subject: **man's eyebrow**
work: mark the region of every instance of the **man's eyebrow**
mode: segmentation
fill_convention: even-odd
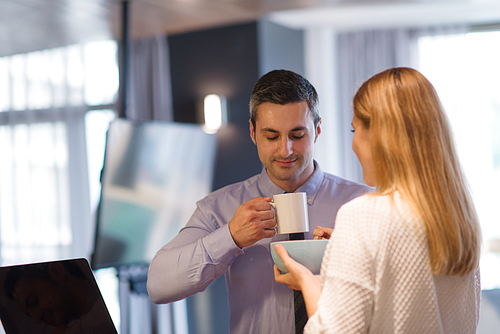
[[[307,130],[307,127],[303,126],[299,126],[294,128],[289,132],[302,131]],[[278,133],[280,132],[272,128],[264,128],[259,131],[263,132],[267,132]]]
[[[278,131],[274,129],[270,128],[265,128],[261,129],[261,132],[267,132],[278,133]]]

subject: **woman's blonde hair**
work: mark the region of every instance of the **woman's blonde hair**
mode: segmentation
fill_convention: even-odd
[[[421,218],[425,226],[429,244],[431,266],[435,274],[459,275],[469,273],[478,267],[480,254],[481,234],[477,215],[455,149],[448,121],[434,87],[420,72],[409,68],[393,68],[377,74],[364,83],[355,95],[353,102],[354,115],[360,119],[365,127],[370,129],[371,150],[375,164],[377,191],[382,194],[392,194],[397,190]]]

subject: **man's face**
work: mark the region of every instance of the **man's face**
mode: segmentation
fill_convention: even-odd
[[[257,146],[259,157],[271,179],[284,190],[292,192],[302,185],[312,174],[314,170],[313,159],[313,145],[321,130],[321,119],[315,128],[312,114],[309,110],[306,101],[282,105],[266,102],[258,106],[256,115],[255,128],[250,122],[250,135]]]

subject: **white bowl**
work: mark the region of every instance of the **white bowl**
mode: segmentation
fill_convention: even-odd
[[[274,248],[274,244],[280,244],[287,250],[290,257],[303,265],[313,272],[313,274],[319,274],[322,260],[328,240],[292,240],[288,241],[284,241],[272,242],[270,245],[272,257],[275,264],[282,273],[289,273],[280,257],[277,254]]]

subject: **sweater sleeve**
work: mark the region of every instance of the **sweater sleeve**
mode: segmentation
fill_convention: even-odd
[[[366,333],[371,322],[374,293],[373,261],[374,255],[372,244],[376,242],[365,224],[363,206],[356,204],[360,201],[356,200],[341,207],[338,213],[334,232],[329,242],[324,256],[321,270],[322,282],[322,293],[318,305],[317,311],[309,320],[305,329],[305,333]]]

